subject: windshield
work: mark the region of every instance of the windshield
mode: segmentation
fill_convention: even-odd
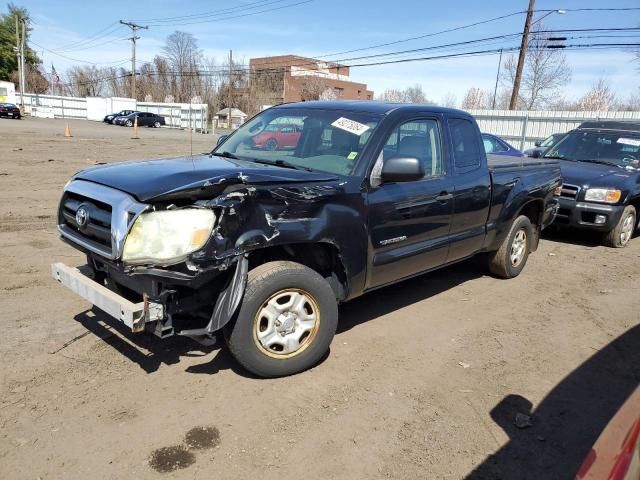
[[[214,154],[230,156],[238,159],[263,163],[286,164],[291,167],[316,170],[341,175],[350,175],[353,171],[358,157],[363,150],[380,120],[380,115],[359,112],[297,108],[293,109],[274,108],[263,112],[242,126],[214,150]]]
[[[543,157],[552,158],[559,158],[568,160],[590,162],[609,164],[621,167],[630,167],[637,168],[640,164],[640,135],[633,132],[623,132],[617,133],[611,132],[605,133],[593,131],[582,131],[578,130],[569,133],[546,153]]]
[[[553,145],[562,135],[563,134],[553,134],[545,139],[542,143],[541,141],[540,147],[549,147]]]

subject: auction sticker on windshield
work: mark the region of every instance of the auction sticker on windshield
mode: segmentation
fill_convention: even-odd
[[[344,117],[340,117],[330,125],[339,128],[348,132],[359,136],[366,132],[370,127],[366,125],[350,119]]]
[[[636,147],[640,146],[640,139],[622,138],[622,137],[617,140],[617,143],[627,145],[636,146]]]

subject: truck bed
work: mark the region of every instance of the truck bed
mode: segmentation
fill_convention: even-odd
[[[531,167],[539,167],[557,165],[559,164],[557,160],[541,158],[525,157],[515,157],[487,154],[487,159],[489,170],[492,171],[507,169]]]

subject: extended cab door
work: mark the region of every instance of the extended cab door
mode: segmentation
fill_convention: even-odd
[[[491,202],[491,180],[484,151],[481,141],[481,135],[476,123],[471,118],[457,117],[448,117],[448,123],[455,183],[453,206],[450,233],[450,245],[448,261],[453,261],[467,257],[477,252],[483,248],[486,234],[486,228]]]
[[[453,207],[453,180],[447,164],[442,133],[442,121],[440,117],[419,117],[399,122],[387,135],[383,148],[378,157],[370,179],[371,188],[368,193],[369,226],[371,246],[367,288],[374,288],[430,269],[445,263],[447,257],[449,225]],[[394,156],[405,157],[417,157],[424,165],[425,176],[420,180],[392,183],[385,183],[380,174],[384,161]]]

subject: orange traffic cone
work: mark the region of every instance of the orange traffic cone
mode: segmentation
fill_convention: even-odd
[[[133,133],[130,139],[138,139],[140,138],[138,134],[138,122],[137,117],[134,118]]]
[[[70,128],[68,123],[65,123],[64,133],[64,137],[66,137],[71,138],[72,136]]]

